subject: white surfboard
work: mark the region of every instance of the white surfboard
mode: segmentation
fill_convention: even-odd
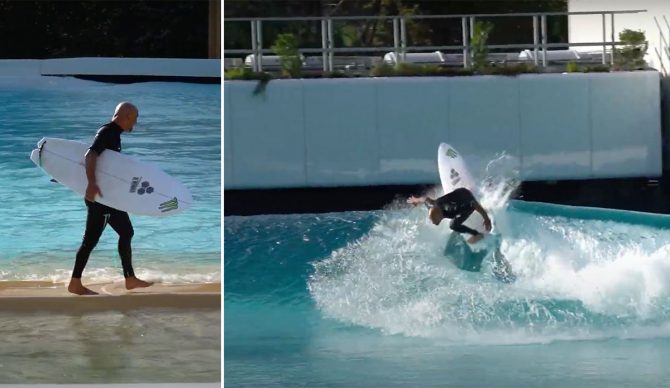
[[[193,201],[190,191],[180,182],[151,164],[137,160],[131,157],[112,150],[107,150],[98,158],[96,170],[97,183],[102,193],[102,197],[97,196],[95,201],[113,208],[135,214],[153,216],[167,216],[177,214],[189,208]],[[30,156],[31,160],[59,183],[84,196],[87,185],[84,157],[89,145],[76,141],[54,138],[43,138],[37,143],[38,148],[33,150]]]
[[[453,147],[446,143],[440,143],[438,150],[438,168],[444,194],[451,192],[459,188],[466,188],[474,193],[476,186],[475,182],[467,168],[462,157]],[[470,217],[463,222],[464,225],[481,233],[486,234],[487,232],[484,225],[484,219],[478,212],[474,211]],[[465,239],[470,237],[466,234]]]

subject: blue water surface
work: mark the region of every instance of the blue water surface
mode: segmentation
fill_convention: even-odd
[[[224,217],[225,312],[224,379],[227,386],[390,386],[541,387],[666,386],[670,373],[666,367],[670,359],[670,217],[647,214],[516,202],[492,203],[483,193],[483,202],[494,216],[502,253],[507,257],[518,279],[510,285],[497,281],[487,260],[480,272],[460,271],[443,254],[449,232],[447,224],[436,227],[427,222],[425,210],[393,206],[381,211],[320,214]]]
[[[50,178],[30,161],[29,154],[41,137],[54,137],[91,142],[98,128],[110,120],[117,102],[126,100],[135,103],[140,109],[138,124],[133,132],[122,136],[123,152],[156,165],[183,182],[193,192],[194,204],[192,208],[174,217],[156,218],[131,215],[135,230],[133,242],[135,267],[138,275],[167,282],[218,281],[220,274],[220,135],[220,85],[204,85],[180,83],[141,83],[124,85],[100,83],[59,77],[39,77],[25,78],[5,77],[0,80],[0,194],[3,203],[0,209],[0,280],[43,280],[64,281],[69,277],[84,228],[86,213],[81,196],[60,185],[50,182]],[[116,234],[108,227],[90,259],[84,276],[91,281],[119,280],[120,261],[116,252]]]

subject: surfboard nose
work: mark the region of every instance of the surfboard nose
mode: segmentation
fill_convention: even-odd
[[[41,167],[41,155],[42,149],[47,140],[48,139],[43,137],[40,141],[37,142],[37,149],[32,150],[30,157],[31,161],[36,165]]]
[[[37,142],[37,145],[38,149],[42,148],[43,144],[46,142],[47,138],[43,137],[42,139]]]

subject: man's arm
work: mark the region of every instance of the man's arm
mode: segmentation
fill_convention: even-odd
[[[85,167],[88,184],[86,190],[85,198],[89,201],[94,202],[96,195],[103,196],[97,184],[96,176],[95,172],[96,170],[98,154],[94,151],[89,149],[85,156]]]
[[[487,231],[491,231],[492,228],[491,221],[487,213],[481,205],[475,200],[473,202],[474,209],[482,216],[484,220],[484,224]]]
[[[411,204],[414,206],[424,203],[427,207],[431,207],[435,206],[436,200],[433,199],[429,197],[417,197],[411,196],[407,199],[407,203]]]

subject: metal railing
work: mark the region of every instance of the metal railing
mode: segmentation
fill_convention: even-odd
[[[664,33],[662,28],[656,17],[654,17],[654,20],[659,32],[659,42],[660,48],[654,48],[656,54],[661,68],[661,72],[665,77],[668,74],[664,64],[664,62],[668,62],[670,65],[670,47]],[[668,31],[668,39],[670,39],[670,25],[667,19],[663,14],[663,18],[666,27]]]
[[[237,22],[250,23],[251,31],[251,49],[226,49],[224,40],[224,58],[231,55],[253,54],[253,71],[262,71],[262,56],[274,52],[270,49],[264,48],[262,34],[264,22],[297,22],[320,21],[321,27],[321,48],[299,48],[300,54],[321,54],[323,71],[333,71],[334,54],[339,53],[374,52],[394,52],[401,63],[405,61],[407,52],[431,50],[455,50],[462,51],[462,66],[466,68],[471,65],[471,41],[474,34],[475,19],[484,18],[528,17],[533,20],[533,44],[516,44],[488,45],[488,49],[532,49],[534,53],[533,61],[536,66],[540,64],[547,67],[547,50],[552,48],[571,47],[602,46],[602,65],[607,63],[607,48],[611,47],[609,58],[610,64],[614,63],[615,46],[623,44],[615,40],[615,15],[647,12],[644,10],[623,10],[621,11],[560,12],[492,14],[455,15],[370,16],[316,17],[302,17],[298,18],[286,17],[252,18],[224,18],[224,23]],[[392,20],[394,46],[379,47],[334,47],[333,21],[359,21],[362,20]],[[581,43],[547,43],[547,16],[572,16],[574,15],[602,15],[602,41]],[[407,46],[407,21],[422,19],[461,19],[462,45]],[[611,36],[608,42],[606,31],[608,14],[610,16]]]

